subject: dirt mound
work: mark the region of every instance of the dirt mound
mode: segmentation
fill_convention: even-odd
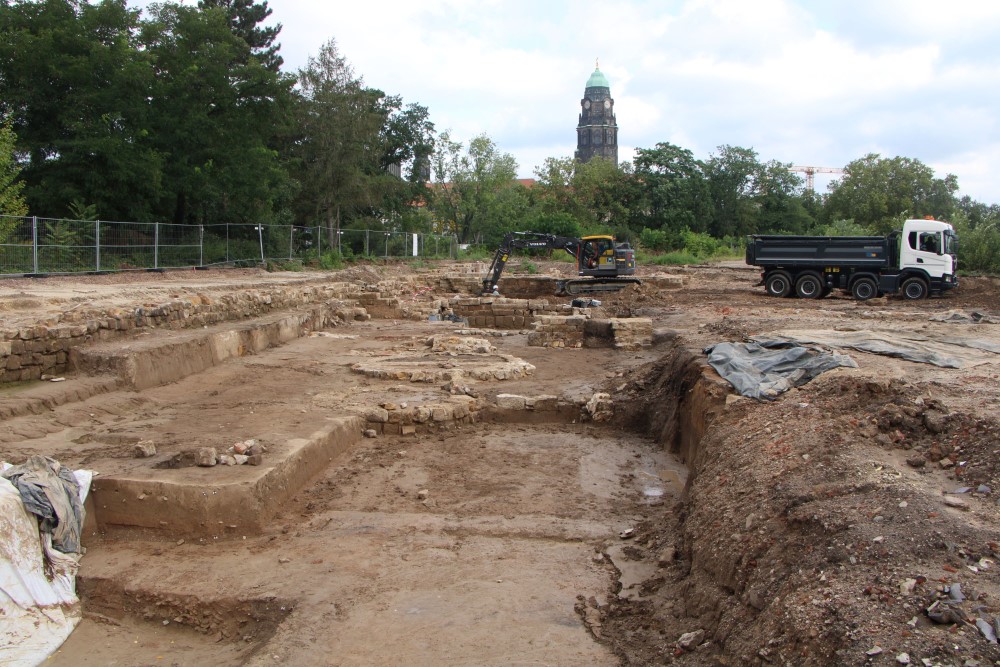
[[[582,613],[599,614],[602,636],[628,664],[747,665],[856,665],[874,661],[952,665],[993,664],[1000,652],[988,636],[996,632],[1000,578],[996,450],[998,426],[994,419],[948,410],[930,386],[895,380],[873,381],[833,373],[771,404],[737,399],[714,423],[701,443],[687,496],[670,521],[640,525],[633,540],[641,546],[632,556],[659,564],[658,576],[646,581],[647,597],[634,601],[613,598],[608,605],[588,604]]]

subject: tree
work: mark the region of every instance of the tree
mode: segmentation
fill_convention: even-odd
[[[485,133],[470,140],[467,152],[461,142],[453,141],[447,132],[440,135],[433,161],[435,181],[434,211],[447,230],[455,232],[462,242],[480,241],[497,235],[499,219],[496,213],[498,200],[510,195],[507,190],[518,186],[515,180],[517,164],[513,156],[499,151],[493,141]]]
[[[249,48],[249,54],[256,58],[267,69],[278,72],[284,60],[278,53],[281,44],[273,44],[282,29],[282,25],[262,27],[261,25],[272,13],[267,1],[258,3],[253,0],[199,0],[198,7],[203,10],[217,8],[224,11],[232,32],[243,40]]]
[[[339,231],[345,219],[366,209],[380,219],[382,200],[380,187],[391,183],[382,166],[386,158],[383,148],[382,132],[387,112],[382,92],[365,88],[345,58],[339,53],[335,40],[331,39],[320,50],[318,56],[309,58],[307,66],[298,73],[302,100],[299,106],[298,123],[301,135],[295,149],[302,190],[299,200],[300,209],[306,217],[319,221],[326,227],[330,238]]]
[[[607,231],[608,227],[626,229],[630,215],[629,206],[634,198],[629,187],[632,179],[629,163],[616,166],[613,161],[596,157],[584,163],[568,158],[547,158],[535,172],[537,182],[532,194],[539,212],[533,217],[558,216],[570,215],[578,229]]]
[[[668,143],[657,143],[653,149],[640,149],[636,150],[635,167],[636,186],[639,192],[640,202],[633,210],[633,226],[637,229],[663,229],[675,232],[685,228],[701,233],[707,229],[712,218],[713,207],[709,183],[705,175],[705,165],[694,157],[690,151]]]
[[[0,126],[0,216],[23,216],[28,214],[28,208],[23,195],[24,182],[17,179],[21,171],[16,159],[15,150],[16,137],[13,132],[9,121],[4,121]],[[0,219],[0,243],[4,240],[3,226],[4,222]]]
[[[249,47],[244,39],[232,33],[227,18],[221,11],[203,11],[174,4],[152,5],[150,20],[142,25],[142,38],[154,66],[157,82],[151,97],[150,135],[158,153],[164,157],[162,173],[164,195],[158,214],[179,223],[230,222],[269,222],[279,219],[293,189],[274,145],[289,112],[292,80],[265,67],[255,58],[248,57]]]
[[[978,201],[974,200],[969,196],[965,194],[956,204],[957,209],[956,213],[960,212],[964,215],[968,226],[972,229],[997,223],[1000,219],[1000,205],[996,204],[988,205]]]
[[[140,50],[138,39],[138,11],[128,9],[124,0],[103,0],[97,4],[67,0],[3,2],[0,20],[0,113],[10,118],[18,139],[18,149],[27,158],[22,173],[28,207],[41,215],[64,216],[70,201],[83,200],[93,203],[105,218],[143,219],[151,213],[159,192],[162,158],[150,140],[148,120],[153,73],[149,55]]]
[[[957,178],[949,173],[944,179],[935,179],[933,170],[919,160],[902,157],[887,159],[873,153],[846,165],[844,177],[832,183],[823,211],[824,220],[829,221],[838,218],[851,218],[858,224],[884,233],[896,228],[901,218],[931,216],[948,220],[956,209],[955,193],[958,188]]]
[[[760,232],[802,231],[812,223],[797,191],[802,185],[801,178],[787,169],[792,165],[773,161],[761,164],[754,149],[722,145],[706,164],[706,172],[713,201],[713,216],[709,231],[714,237],[739,236]]]

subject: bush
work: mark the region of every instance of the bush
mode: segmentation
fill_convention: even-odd
[[[319,258],[319,267],[324,270],[335,270],[342,269],[345,263],[343,255],[338,250],[331,250],[322,254]]]
[[[641,246],[646,249],[660,252],[669,250],[673,241],[665,230],[653,230],[645,227],[641,232],[639,242]]]
[[[681,265],[698,264],[701,260],[696,256],[690,253],[683,251],[676,251],[672,252],[648,256],[644,255],[640,257],[639,263],[647,265]]]
[[[703,259],[711,257],[721,253],[722,247],[721,242],[707,234],[694,232],[686,229],[681,232],[681,236],[683,243],[683,250],[687,253]]]

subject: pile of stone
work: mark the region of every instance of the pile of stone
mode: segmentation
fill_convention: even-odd
[[[258,466],[263,463],[264,446],[253,439],[250,439],[236,443],[220,455],[214,447],[203,447],[195,450],[195,465],[203,467],[210,467],[218,465],[234,466],[239,465],[251,465]]]
[[[474,298],[457,298],[452,300],[450,305],[455,313],[465,318],[471,327],[486,327],[500,329],[520,329],[530,326],[540,314],[560,312],[561,306],[552,305],[545,299],[510,299],[502,297],[476,297]]]
[[[431,404],[410,406],[405,403],[400,404],[385,402],[376,407],[367,408],[364,413],[366,435],[372,437],[379,435],[413,435],[419,431],[423,432],[450,427],[456,424],[471,424],[479,421],[480,403],[475,397],[461,395],[449,396],[445,401]]]

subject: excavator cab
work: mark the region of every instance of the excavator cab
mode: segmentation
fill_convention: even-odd
[[[635,264],[634,251],[627,243],[616,244],[613,236],[605,235],[596,235],[582,237],[580,252],[578,258],[578,275],[583,276],[601,277],[631,275],[635,273]]]

